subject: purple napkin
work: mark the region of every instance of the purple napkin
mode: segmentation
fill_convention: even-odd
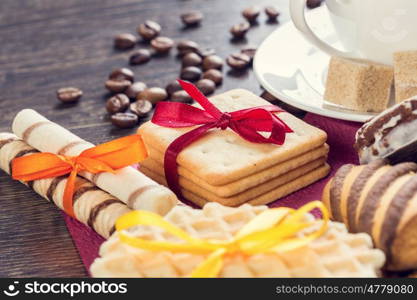
[[[353,148],[355,133],[360,128],[360,123],[347,122],[324,117],[308,113],[304,119],[308,123],[320,128],[328,133],[328,143],[330,147],[330,151],[328,161],[332,168],[331,174],[326,178],[304,189],[290,195],[273,203],[272,207],[284,206],[297,208],[313,200],[320,200],[323,188],[329,179],[341,165],[349,163],[358,163],[358,158]],[[63,213],[68,229],[79,252],[81,258],[87,270],[98,255],[99,248],[104,239],[88,227],[70,217]]]

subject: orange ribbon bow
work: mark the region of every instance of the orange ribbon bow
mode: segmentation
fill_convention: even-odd
[[[65,212],[74,218],[73,201],[73,196],[75,188],[75,180],[78,172],[84,171],[95,174],[103,172],[115,173],[116,170],[139,162],[143,160],[147,157],[147,151],[140,135],[133,135],[114,140],[83,151],[79,156],[71,156],[59,155],[51,153],[38,153],[17,158],[12,161],[12,173],[13,179],[24,181],[29,181],[57,177],[69,174],[63,197],[63,207]]]

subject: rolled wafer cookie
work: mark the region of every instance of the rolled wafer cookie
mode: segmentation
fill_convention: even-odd
[[[92,228],[99,234],[105,238],[108,238],[113,233],[116,220],[121,216],[130,210],[124,203],[107,193],[101,190],[88,181],[77,176],[76,185],[76,189],[74,195],[74,211],[76,219]],[[11,175],[11,161],[15,158],[39,152],[11,133],[0,133],[0,168]],[[49,201],[54,203],[61,209],[63,209],[63,196],[65,187],[67,180],[67,176],[36,180],[28,182],[22,182],[44,198]]]
[[[348,165],[339,169],[332,180],[330,180],[323,192],[323,201],[331,212],[332,219],[344,221],[350,232],[365,232],[370,234],[376,247],[384,251],[387,257],[386,268],[391,271],[409,271],[417,268],[417,185],[417,163],[403,163],[392,166],[383,160],[376,160],[368,164],[359,166]]]
[[[163,215],[165,214],[176,205],[178,201],[174,193],[167,188],[160,185],[140,172],[138,172],[132,167],[127,167],[117,170],[116,174],[106,173],[93,174],[86,172],[80,172],[81,176],[92,182],[100,188],[119,199],[133,209],[148,210]],[[35,111],[30,109],[24,109],[17,114],[12,125],[13,131],[17,136],[39,151],[72,156],[78,155],[83,151],[94,146],[94,145],[84,140],[57,124],[50,121]]]

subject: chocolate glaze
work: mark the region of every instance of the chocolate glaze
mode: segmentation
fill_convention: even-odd
[[[95,186],[85,186],[76,190],[73,195],[73,204],[75,204],[75,203],[81,196],[87,192],[92,191],[96,191],[100,189]]]
[[[355,233],[357,232],[356,215],[357,206],[362,192],[366,184],[373,174],[380,168],[386,165],[387,163],[385,160],[381,159],[372,162],[365,166],[363,170],[359,174],[352,184],[351,188],[348,195],[347,204],[348,227],[351,232]]]
[[[392,246],[396,236],[396,232],[399,224],[404,213],[407,207],[408,202],[416,195],[417,191],[417,175],[408,180],[404,185],[397,193],[394,197],[395,201],[392,201],[384,217],[381,230],[380,242],[382,250],[386,253],[388,260],[389,260],[391,254]]]
[[[125,204],[121,201],[116,199],[108,199],[95,206],[90,212],[89,217],[87,223],[91,228],[94,228],[94,223],[100,211],[104,209],[113,204],[119,203],[124,205]]]
[[[336,173],[331,183],[330,190],[330,206],[332,213],[333,219],[336,221],[343,222],[341,210],[341,197],[343,186],[344,181],[346,177],[355,165],[349,164],[341,167]]]
[[[139,188],[131,193],[131,194],[128,198],[128,199],[127,203],[129,207],[132,207],[133,202],[138,196],[146,191],[158,187],[155,185],[148,185]]]
[[[363,138],[358,138],[354,146],[357,151],[362,148],[371,146],[375,141],[375,133],[385,124],[389,122],[391,118],[401,115],[401,118],[397,126],[410,122],[417,119],[417,115],[412,113],[417,109],[417,99],[412,99],[408,100],[411,104],[411,109],[407,108],[404,104],[404,102],[393,110],[381,114],[372,119],[374,123],[369,126],[366,124],[358,130],[358,136],[363,136]],[[390,133],[394,127],[388,128],[382,133],[384,137]]]
[[[10,139],[1,140],[0,143],[0,149],[7,144],[8,144],[19,139],[14,138],[8,138]]]
[[[65,155],[70,149],[78,145],[83,144],[88,144],[89,146],[89,143],[85,141],[79,140],[80,141],[76,141],[72,142],[65,146],[60,149],[57,153],[61,155]]]
[[[50,201],[53,202],[53,195],[57,187],[60,182],[68,177],[68,176],[63,175],[65,176],[56,177],[51,181],[50,185],[47,190],[46,194],[46,198]]]
[[[26,141],[27,141],[31,134],[33,130],[41,126],[48,124],[53,124],[52,122],[48,121],[41,121],[36,123],[35,123],[30,126],[23,131],[22,135],[22,139]]]
[[[109,236],[110,236],[116,231],[115,224],[114,227],[113,225],[109,231]]]
[[[381,199],[386,191],[393,182],[398,178],[410,172],[417,171],[417,164],[413,163],[403,163],[395,166],[388,170],[370,190],[367,196],[359,216],[358,224],[357,229],[361,232],[366,232],[372,236],[372,229],[374,222],[374,217],[379,204]]]

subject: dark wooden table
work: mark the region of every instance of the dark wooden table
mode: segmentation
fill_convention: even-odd
[[[247,45],[259,45],[266,36],[277,28],[280,24],[267,24],[264,13],[259,19],[259,23],[253,27],[245,40],[233,43],[230,39],[229,28],[243,18],[239,15],[243,8],[255,3],[260,6],[275,5],[282,12],[280,22],[288,21],[288,0],[193,0],[187,1],[171,0],[1,0],[0,5],[0,132],[9,131],[13,116],[22,108],[32,108],[54,121],[58,122],[89,141],[97,143],[132,133],[135,130],[121,130],[112,128],[103,105],[108,95],[103,87],[104,80],[113,68],[128,66],[129,51],[121,52],[113,49],[113,38],[117,33],[130,32],[135,33],[137,25],[147,19],[153,19],[163,26],[162,34],[176,40],[191,39],[207,47],[213,47],[223,58]],[[12,180],[5,173],[0,171],[0,277],[52,276],[79,277],[87,275],[65,226],[61,213],[53,206],[21,184]],[[174,51],[168,56],[155,58],[145,65],[133,67],[137,79],[145,82],[151,86],[164,86],[179,75],[180,64]],[[224,83],[216,92],[220,92],[235,88],[246,88],[258,94],[262,91],[252,71],[236,74],[226,66]],[[62,105],[56,100],[55,91],[64,86],[77,86],[85,92],[81,102],[75,105]],[[192,9],[201,10],[205,16],[202,26],[184,30],[179,18],[181,13]]]

